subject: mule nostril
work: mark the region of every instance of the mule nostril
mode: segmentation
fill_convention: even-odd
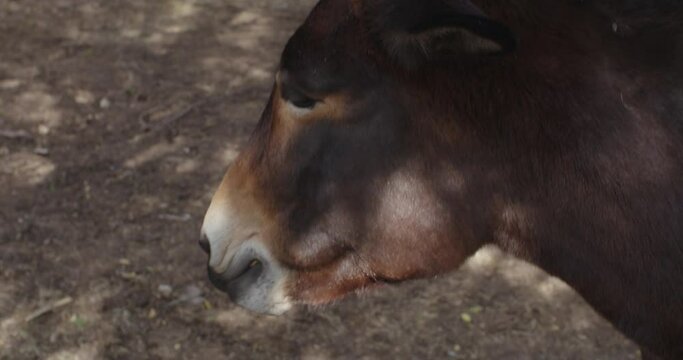
[[[210,249],[210,243],[208,237],[205,235],[207,234],[202,233],[199,240],[199,245],[206,253],[210,255],[211,250]]]

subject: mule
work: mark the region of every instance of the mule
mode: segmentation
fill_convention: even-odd
[[[683,360],[683,5],[678,1],[476,0],[322,0],[285,46],[269,102],[248,144],[230,167],[212,201],[203,223],[201,244],[209,253],[209,278],[236,303],[259,313],[281,314],[296,304],[323,304],[362,289],[451,272],[484,245],[492,243],[566,281],[618,329],[641,345],[646,356]]]

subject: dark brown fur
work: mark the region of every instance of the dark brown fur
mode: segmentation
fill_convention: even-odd
[[[482,0],[473,2],[487,21],[468,24],[469,18],[452,17],[466,27],[417,38],[400,27],[422,13],[429,20],[431,6],[451,6],[471,16],[470,1],[323,0],[291,40],[283,55],[281,71],[287,74],[286,84],[279,83],[249,146],[232,171],[234,177],[249,177],[249,189],[231,184],[232,192],[246,192],[268,219],[262,227],[274,256],[297,275],[289,285],[290,296],[302,302],[323,303],[372,284],[430,276],[454,269],[481,246],[491,242],[565,280],[614,325],[645,348],[666,359],[683,359],[683,6],[676,1],[631,1],[621,6],[615,1]],[[311,111],[304,122],[286,113],[281,87],[292,87],[323,104]],[[426,24],[411,24],[409,28],[422,32]]]

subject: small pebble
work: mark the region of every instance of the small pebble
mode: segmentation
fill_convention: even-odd
[[[203,305],[205,300],[202,296],[202,290],[195,285],[189,285],[183,289],[177,297],[171,304],[175,305],[183,303],[194,305]]]
[[[49,134],[50,130],[51,129],[47,126],[43,125],[39,125],[38,128],[38,132],[39,134],[44,136]]]
[[[100,108],[104,109],[108,109],[111,105],[111,104],[110,100],[106,98],[102,98],[99,103]]]
[[[49,149],[42,147],[38,147],[34,149],[34,153],[38,155],[45,156],[49,155]]]
[[[19,87],[22,83],[20,80],[16,79],[8,79],[6,80],[0,81],[0,89],[7,90],[11,90]]]
[[[161,295],[165,297],[169,297],[173,291],[173,288],[169,285],[165,284],[161,284],[160,286],[159,284],[158,290]]]
[[[78,90],[75,95],[74,99],[76,103],[81,105],[85,105],[93,103],[95,99],[93,94],[87,91],[83,90]]]

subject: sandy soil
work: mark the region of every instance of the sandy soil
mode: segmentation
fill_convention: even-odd
[[[345,300],[325,309],[299,309],[281,318],[258,317],[233,306],[224,295],[212,289],[205,278],[205,256],[195,244],[201,220],[215,186],[254,126],[270,89],[275,63],[286,39],[306,14],[313,1],[220,0],[0,0],[0,359],[376,359],[639,359],[636,347],[611,328],[563,283],[524,263],[506,257],[493,248],[481,252],[459,272],[437,279],[417,282]]]

